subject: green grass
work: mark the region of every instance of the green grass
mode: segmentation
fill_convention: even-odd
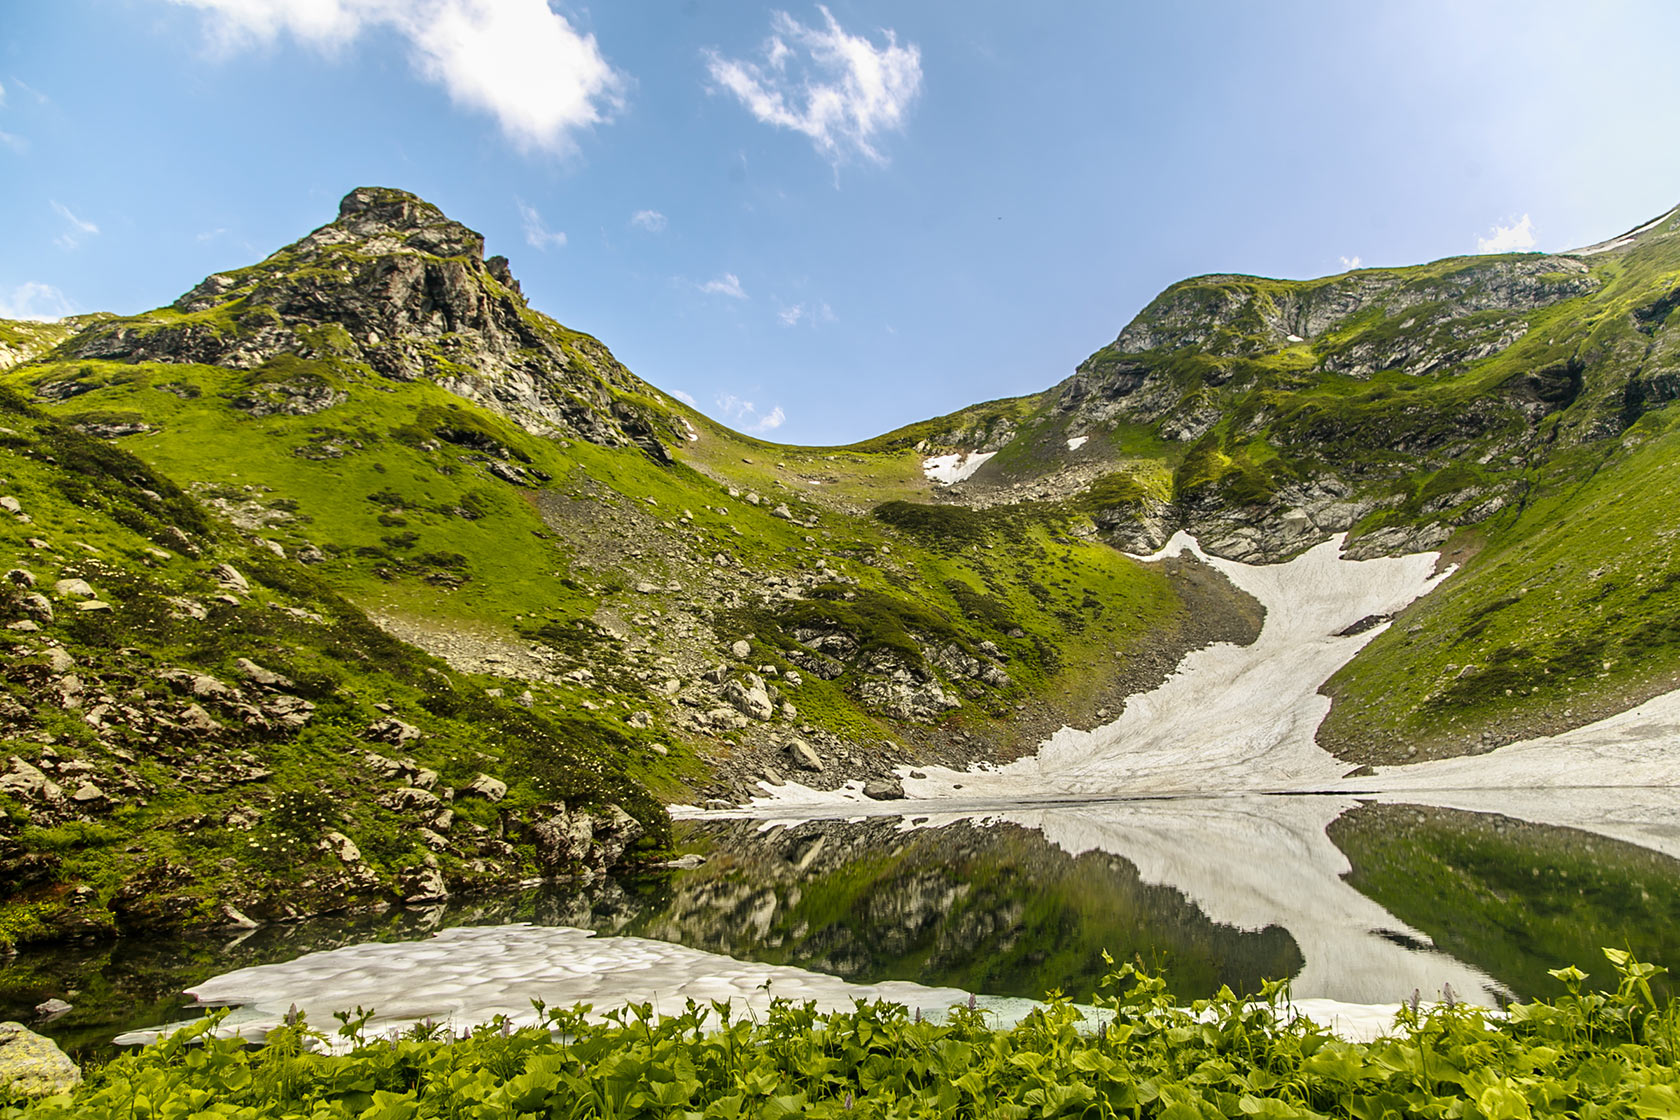
[[[543,1010],[540,1024],[520,1029],[498,1020],[458,1040],[425,1023],[398,1039],[365,1039],[365,1017],[347,1013],[338,1034],[355,1049],[337,1056],[309,1052],[314,1024],[276,1029],[260,1050],[195,1028],[104,1066],[72,1093],[3,1108],[3,1120],[129,1120],[137,1115],[402,1119],[450,1116],[506,1116],[842,1120],[848,1118],[1126,1116],[1141,1120],[1415,1116],[1515,1120],[1550,1116],[1663,1117],[1680,1110],[1676,1045],[1680,1006],[1650,996],[1651,966],[1619,955],[1617,987],[1600,993],[1582,988],[1578,969],[1558,970],[1569,991],[1553,1001],[1517,1006],[1507,1020],[1461,1005],[1402,1011],[1395,1034],[1367,1044],[1345,1042],[1304,1018],[1291,1019],[1268,988],[1269,1003],[1246,1004],[1228,993],[1181,1008],[1162,980],[1127,964],[1109,977],[1101,1004],[1110,1019],[1096,1030],[1073,1005],[1056,998],[1009,1030],[992,1027],[981,1012],[956,1007],[945,1021],[913,1019],[904,1007],[874,1002],[832,1014],[778,1000],[761,1019],[695,1005],[661,1016],[645,1004],[590,1025],[577,1010]]]

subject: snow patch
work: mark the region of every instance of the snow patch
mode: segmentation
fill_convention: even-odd
[[[187,991],[200,1006],[236,1006],[214,1033],[257,1041],[279,1026],[293,1007],[318,1028],[331,1023],[333,1013],[358,1006],[376,1009],[364,1032],[372,1039],[429,1020],[457,1034],[502,1016],[516,1028],[541,1022],[530,1000],[539,998],[552,1008],[592,1003],[589,1019],[599,1022],[615,1009],[648,1001],[657,1014],[681,1012],[687,1000],[728,1002],[737,1016],[749,1012],[761,1019],[773,998],[814,1002],[822,1012],[850,1011],[857,1000],[885,999],[939,1020],[969,993],[899,981],[863,985],[793,967],[756,964],[668,943],[633,937],[596,937],[585,929],[517,925],[449,928],[424,941],[359,944],[305,955],[289,962],[253,967],[215,977]],[[1375,1037],[1391,1029],[1399,1004],[1356,1004],[1324,999],[1294,1000],[1290,1009],[1355,1040]],[[975,1003],[999,1029],[1010,1028],[1041,1004],[1024,998],[976,996]],[[122,1034],[117,1045],[145,1045],[191,1024],[190,1020]],[[1113,1017],[1110,1011],[1081,1007],[1089,1027]],[[327,1045],[345,1051],[351,1043],[335,1036]]]
[[[935,1015],[968,998],[968,992],[896,981],[862,985],[798,968],[752,963],[661,941],[631,937],[597,937],[588,929],[515,925],[449,928],[424,941],[362,944],[308,954],[288,962],[245,968],[212,978],[187,991],[198,1006],[238,1006],[217,1033],[258,1039],[280,1024],[293,1004],[318,1028],[331,1025],[333,1013],[361,1006],[376,1011],[366,1033],[376,1036],[429,1019],[459,1032],[502,1015],[517,1027],[541,1022],[530,1000],[539,998],[552,1008],[592,1003],[591,1020],[600,1021],[612,1009],[649,1001],[657,1012],[678,1013],[690,998],[703,1005],[715,999],[762,1017],[772,998],[814,1002],[823,1011],[851,1010],[854,1000],[884,999]],[[180,1023],[119,1035],[117,1045],[143,1045],[188,1023]]]
[[[1081,448],[1089,439],[1089,435],[1083,435],[1070,438],[1066,441],[1068,450],[1072,451]]]
[[[945,485],[951,485],[969,478],[997,452],[960,452],[926,458],[922,463],[923,474],[929,479]]]
[[[697,431],[689,420],[682,418],[682,422],[687,432],[687,437],[689,441],[698,441],[700,437]]]

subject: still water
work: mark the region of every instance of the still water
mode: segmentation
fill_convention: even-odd
[[[1223,985],[1250,993],[1267,977],[1291,976],[1296,997],[1385,1004],[1450,985],[1462,997],[1487,1003],[1553,993],[1546,969],[1573,962],[1604,978],[1600,946],[1630,948],[1643,959],[1680,964],[1680,863],[1670,853],[1680,835],[1664,823],[1641,830],[1608,818],[1559,828],[1500,813],[1336,795],[1123,800],[961,816],[782,822],[686,822],[679,827],[686,846],[709,856],[699,869],[605,884],[583,895],[541,889],[428,910],[307,921],[234,936],[142,937],[23,953],[0,969],[0,1018],[32,1019],[34,1005],[52,995],[70,1000],[76,1010],[41,1028],[75,1051],[89,1052],[123,1030],[180,1018],[181,989],[220,973],[359,942],[415,940],[446,926],[532,922],[659,939],[744,960],[799,967],[859,982],[906,980],[992,995],[1036,997],[1055,989],[1084,1001],[1105,972],[1101,952],[1163,970],[1181,998],[1208,995]],[[1643,813],[1664,820],[1672,805]]]

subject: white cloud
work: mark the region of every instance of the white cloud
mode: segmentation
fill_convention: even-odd
[[[761,413],[753,402],[742,399],[732,394],[723,394],[716,399],[717,405],[727,419],[740,426],[741,430],[750,434],[762,434],[776,429],[784,424],[786,417],[784,411],[778,404],[765,413]]]
[[[73,303],[57,288],[45,283],[31,281],[18,286],[8,295],[0,297],[0,318],[45,321],[53,321],[76,312]]]
[[[1355,255],[1353,256],[1341,256],[1340,260],[1344,270],[1349,271],[1355,270],[1360,268],[1362,263],[1361,257]]]
[[[721,294],[731,298],[744,300],[749,298],[743,289],[737,276],[732,273],[725,273],[712,280],[698,285],[700,291],[710,294]]]
[[[567,242],[567,235],[562,231],[551,231],[545,225],[539,212],[535,209],[522,201],[516,200],[523,223],[523,230],[527,243],[540,250],[545,250],[550,247],[563,247]]]
[[[50,204],[53,210],[68,223],[70,228],[55,239],[55,244],[66,250],[75,249],[85,237],[100,233],[98,226],[92,222],[81,219],[60,202],[52,200]]]
[[[593,35],[581,33],[543,0],[172,0],[213,14],[212,35],[221,48],[229,51],[270,43],[285,34],[327,54],[337,54],[370,28],[388,28],[407,40],[415,69],[424,79],[441,84],[458,105],[491,113],[507,136],[522,147],[567,151],[573,131],[607,121],[622,105],[627,78],[605,60]]]
[[[4,85],[0,83],[0,108],[4,108],[6,97]]]
[[[685,391],[678,389],[668,390],[670,395],[692,407],[697,405],[696,398],[691,394]]]
[[[1495,226],[1491,237],[1477,237],[1477,252],[1482,253],[1504,253],[1522,251],[1532,249],[1536,243],[1530,215],[1524,214],[1519,221],[1509,226]]]
[[[920,48],[913,44],[900,45],[893,30],[882,29],[883,45],[877,48],[866,37],[849,35],[825,7],[819,6],[824,26],[805,26],[784,12],[772,13],[772,32],[762,49],[762,62],[727,58],[715,51],[707,51],[708,70],[715,87],[731,93],[761,122],[807,135],[819,153],[836,165],[854,154],[879,164],[887,161],[875,144],[881,133],[903,129],[909,108],[921,88]]]
[[[630,220],[631,224],[652,233],[662,232],[668,224],[666,216],[657,210],[645,209],[634,213]]]
[[[838,320],[829,305],[825,302],[818,301],[813,303],[803,303],[781,307],[778,312],[778,319],[784,326],[793,327],[803,321],[812,326],[822,323],[831,323]]]

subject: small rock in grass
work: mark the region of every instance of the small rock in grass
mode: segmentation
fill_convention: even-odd
[[[505,782],[480,772],[463,790],[463,793],[474,794],[481,796],[492,802],[498,802],[506,796],[508,788]]]

